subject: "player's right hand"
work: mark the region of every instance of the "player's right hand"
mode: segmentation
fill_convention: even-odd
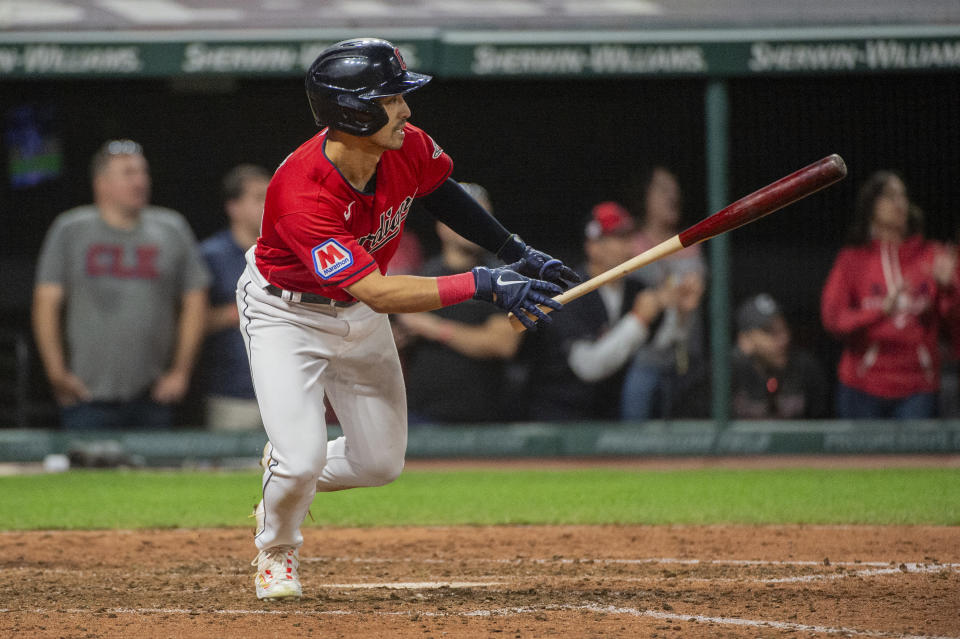
[[[513,313],[527,329],[535,330],[536,321],[541,320],[549,323],[552,319],[537,306],[543,305],[558,311],[563,305],[552,299],[552,296],[562,293],[561,287],[552,283],[527,277],[504,267],[496,268],[476,267],[472,269],[476,286],[474,298],[492,303],[500,308]],[[526,313],[534,315],[538,320],[531,319]]]

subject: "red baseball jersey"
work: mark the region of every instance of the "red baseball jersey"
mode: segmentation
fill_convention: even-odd
[[[367,194],[354,189],[323,152],[328,129],[324,129],[293,152],[278,168],[268,187],[261,232],[255,252],[257,268],[271,284],[285,290],[315,293],[334,299],[348,301],[353,299],[344,289],[377,269],[384,273],[397,248],[407,215],[415,198],[429,194],[444,182],[452,171],[453,161],[424,131],[406,123],[404,143],[399,150],[387,150],[382,154],[377,167],[375,193]]]

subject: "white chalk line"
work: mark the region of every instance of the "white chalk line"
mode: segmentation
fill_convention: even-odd
[[[363,616],[443,618],[498,617],[548,612],[586,612],[654,618],[674,622],[684,622],[759,628],[772,628],[780,630],[883,639],[960,639],[955,636],[929,635],[910,635],[894,632],[856,629],[847,627],[836,627],[733,617],[719,617],[691,614],[670,613],[661,611],[592,604],[571,604],[471,610],[461,612],[439,611],[372,611],[336,610],[314,611],[279,609],[220,609],[212,610],[177,608],[120,608],[98,609],[95,613],[89,609],[49,609],[37,608],[29,610],[0,609],[0,613],[26,612],[30,614],[114,614],[118,615],[163,614],[182,614],[186,615],[209,614],[224,616],[269,615],[288,615],[310,617],[337,616]]]
[[[884,564],[889,567],[854,571],[847,571],[783,577],[761,578],[751,578],[747,577],[733,578],[717,577],[719,578],[678,576],[668,578],[682,581],[699,581],[713,583],[735,583],[784,584],[836,580],[857,577],[867,577],[898,574],[923,574],[938,573],[957,570],[955,565],[904,563],[894,567]],[[641,581],[652,579],[663,580],[662,576],[635,579]],[[842,566],[839,562],[831,565]]]
[[[672,621],[682,621],[752,627],[767,627],[783,630],[809,632],[815,632],[823,634],[842,634],[846,636],[874,637],[878,638],[893,637],[900,639],[960,639],[956,637],[921,635],[909,635],[884,631],[863,630],[845,627],[834,627],[774,621],[756,620],[728,617],[714,617],[702,615],[688,615],[649,610],[641,611],[637,609],[623,608],[612,606],[589,605],[576,607],[581,610],[657,618]]]
[[[550,575],[549,580],[554,581],[560,580],[577,581],[586,578],[591,580],[604,582],[608,581],[638,583],[661,582],[668,580],[674,582],[724,584],[785,584],[837,580],[855,577],[868,577],[885,575],[904,574],[940,573],[946,570],[936,566],[925,566],[927,567],[891,568],[856,571],[848,571],[773,578],[760,578],[740,577],[736,578],[720,577],[671,576],[653,575],[641,577],[603,576],[590,575],[586,576],[568,576]]]
[[[757,581],[761,583],[793,583],[824,580],[833,580],[854,577],[866,577],[895,574],[938,573],[948,570],[955,570],[954,568],[931,565],[904,564],[899,567],[856,571],[847,571],[834,573],[762,579]]]

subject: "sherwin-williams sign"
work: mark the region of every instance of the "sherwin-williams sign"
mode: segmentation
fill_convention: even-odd
[[[596,33],[564,35],[508,33],[456,33],[431,38],[396,40],[411,68],[448,77],[689,76],[747,76],[763,74],[829,74],[960,70],[960,26],[941,36],[915,37],[813,38],[783,39],[774,31],[763,32],[761,39],[756,32],[705,32],[701,40],[695,33],[669,32],[674,41],[660,33]],[[204,75],[258,76],[301,75],[320,51],[336,39],[218,40],[211,31],[210,37],[191,40],[164,40],[165,35],[125,33],[120,41],[78,42],[57,41],[56,34],[43,34],[30,41],[28,34],[0,34],[0,78],[85,77],[150,77]]]
[[[904,40],[879,39],[860,42],[790,43],[752,42],[746,62],[748,71],[752,73],[777,72],[942,70],[960,69],[960,39],[946,40]]]
[[[529,45],[499,44],[445,45],[439,60],[442,74],[448,76],[568,76],[638,75],[643,76],[673,75],[702,76],[725,75],[857,73],[960,70],[960,37],[952,39],[885,39],[830,41],[767,41],[642,44],[611,43]]]
[[[6,44],[0,36],[0,79],[7,77],[154,77],[200,75],[296,76],[303,73],[321,50],[336,41],[214,41],[119,43],[102,42],[77,44],[51,43],[47,42]],[[433,41],[412,42],[397,40],[406,60],[412,67],[422,68],[435,66],[432,53]]]
[[[664,45],[652,46],[597,43],[589,45],[519,46],[477,45],[466,51],[452,51],[452,55],[441,60],[444,64],[443,73],[449,75],[501,76],[560,75],[617,75],[706,74],[710,70],[704,46],[695,45]]]

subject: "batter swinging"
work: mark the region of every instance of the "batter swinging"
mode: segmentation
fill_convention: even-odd
[[[255,390],[268,439],[257,522],[256,595],[261,599],[300,598],[298,549],[303,540],[300,527],[316,492],[387,484],[398,476],[403,467],[407,436],[405,389],[387,313],[426,311],[472,299],[485,300],[515,314],[533,328],[523,309],[548,322],[537,303],[560,309],[550,297],[580,280],[571,269],[513,236],[450,178],[453,162],[427,134],[406,122],[411,115],[403,95],[426,84],[431,77],[408,71],[397,47],[378,38],[343,41],[321,52],[306,75],[307,95],[320,132],[297,149],[279,166],[268,188],[260,238],[247,254],[247,268],[238,283],[237,299]],[[476,267],[469,272],[444,277],[384,276],[415,197],[438,219],[511,265],[499,268]],[[324,413],[324,394],[329,398],[345,435],[328,443]]]

